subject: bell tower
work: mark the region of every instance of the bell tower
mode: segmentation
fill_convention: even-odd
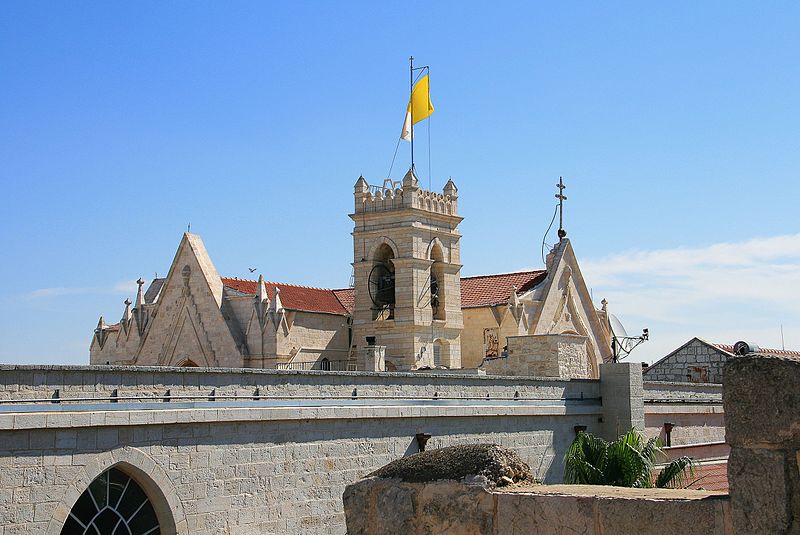
[[[355,211],[350,216],[354,223],[354,307],[352,320],[353,344],[360,353],[370,346],[385,347],[386,370],[406,370],[438,366],[461,368],[460,334],[463,328],[460,289],[460,234],[456,226],[464,219],[457,215],[457,188],[450,179],[441,193],[421,189],[414,173],[410,169],[401,182],[386,180],[382,186],[370,186],[362,176],[355,184]]]

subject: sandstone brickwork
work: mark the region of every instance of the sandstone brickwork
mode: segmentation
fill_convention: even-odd
[[[723,368],[732,354],[710,343],[698,338],[694,338],[662,359],[649,366],[644,372],[645,379],[649,381],[712,383],[722,384]]]

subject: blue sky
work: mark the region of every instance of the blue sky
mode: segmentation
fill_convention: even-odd
[[[418,3],[4,2],[0,6],[0,172],[4,202],[0,217],[0,362],[86,363],[92,330],[100,314],[115,322],[138,277],[165,273],[187,223],[202,236],[221,274],[248,278],[251,265],[271,280],[329,287],[346,287],[350,278],[352,186],[359,174],[378,184],[386,177],[408,99],[408,55],[431,67],[431,90],[436,112],[431,119],[431,184],[440,189],[451,175],[460,189],[463,275],[494,273],[541,266],[540,241],[552,214],[556,180],[563,174],[567,183],[566,226],[596,301],[605,296],[631,332],[649,326],[653,340],[636,351],[635,360],[653,360],[695,335],[728,344],[742,338],[778,347],[783,323],[787,347],[800,348],[800,226],[797,215],[800,167],[800,4],[788,2],[552,3],[454,2]],[[420,135],[418,169],[424,184],[429,178],[426,143]],[[408,145],[402,143],[392,178],[399,179],[408,166]]]

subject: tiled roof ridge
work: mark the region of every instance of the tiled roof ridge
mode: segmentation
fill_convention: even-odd
[[[797,357],[800,357],[800,351],[792,350],[779,349],[760,347],[759,345],[759,353],[763,353],[781,355]],[[712,343],[712,345],[719,349],[730,353],[734,353],[734,345],[716,343]]]
[[[500,277],[512,275],[533,274],[538,274],[547,272],[545,269],[539,269],[537,270],[524,270],[508,272],[492,274],[480,275],[476,275],[460,277],[462,280],[466,279],[487,278]]]
[[[328,291],[338,291],[344,289],[336,289],[319,287],[300,285],[291,283],[275,282],[264,279],[265,284],[275,286],[289,286],[297,288]],[[241,279],[237,277],[221,277],[221,281],[230,280],[234,280],[243,282],[247,282],[256,284],[260,281],[251,279]]]

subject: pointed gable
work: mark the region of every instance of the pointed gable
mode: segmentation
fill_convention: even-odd
[[[152,318],[147,325],[143,343],[136,356],[139,364],[175,365],[174,359],[182,357],[174,352],[179,341],[184,341],[193,347],[199,345],[209,366],[242,366],[242,347],[241,336],[226,319],[223,310],[223,284],[199,236],[185,233],[178,248],[167,276],[160,287]]]

